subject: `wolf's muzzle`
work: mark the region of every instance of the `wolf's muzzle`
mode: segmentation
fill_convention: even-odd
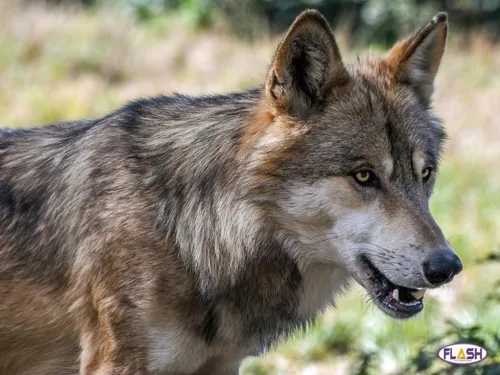
[[[423,265],[424,274],[429,283],[436,286],[449,282],[456,275],[461,272],[463,267],[461,261],[453,251],[447,249],[434,252],[429,255],[424,262]]]

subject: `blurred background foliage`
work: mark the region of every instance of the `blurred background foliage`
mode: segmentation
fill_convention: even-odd
[[[358,54],[382,52],[398,38],[429,21],[437,11],[447,10],[451,19],[449,43],[437,78],[435,98],[435,111],[444,120],[449,136],[435,192],[431,200],[432,213],[464,263],[464,271],[448,286],[427,292],[425,311],[416,318],[403,322],[391,320],[372,306],[358,285],[336,300],[337,309],[329,308],[313,326],[282,343],[265,356],[246,360],[241,371],[243,375],[411,375],[500,375],[500,173],[497,167],[500,163],[500,48],[498,44],[500,23],[500,0],[180,0],[0,0],[0,123],[15,127],[103,116],[133,99],[177,91],[193,95],[240,90],[258,86],[263,82],[269,62],[282,34],[299,11],[305,8],[318,8],[331,22],[346,62]],[[437,359],[436,354],[440,347],[462,341],[479,344],[489,351],[488,359],[474,366],[452,367]]]
[[[418,27],[438,11],[446,11],[453,20],[455,25],[465,30],[482,30],[490,40],[497,41],[500,36],[500,0],[117,0],[124,7],[131,7],[138,20],[147,21],[162,13],[173,12],[180,14],[189,19],[194,27],[207,28],[224,18],[236,34],[244,38],[253,38],[263,33],[272,32],[281,32],[286,29],[300,11],[309,8],[315,8],[322,12],[333,26],[340,25],[344,26],[350,42],[388,45],[396,40],[398,36]],[[55,3],[74,2],[89,6],[97,4],[100,0],[50,0]]]

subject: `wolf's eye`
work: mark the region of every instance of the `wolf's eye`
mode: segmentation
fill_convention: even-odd
[[[422,169],[422,178],[424,183],[428,181],[429,180],[432,173],[432,169],[429,167]]]
[[[376,176],[373,172],[364,170],[366,171],[361,171],[354,173],[354,177],[357,183],[363,186],[374,186],[378,180]]]

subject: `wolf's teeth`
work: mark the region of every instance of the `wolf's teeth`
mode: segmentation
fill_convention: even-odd
[[[424,296],[426,292],[426,289],[421,289],[414,292],[411,292],[411,294],[415,299],[419,300],[423,299]]]
[[[399,301],[399,291],[398,289],[394,289],[392,293],[393,298],[398,301]]]

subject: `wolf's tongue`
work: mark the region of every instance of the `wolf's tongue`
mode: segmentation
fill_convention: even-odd
[[[421,290],[413,291],[412,290],[411,294],[415,299],[419,300],[423,299],[424,296],[426,292],[426,289],[419,289]]]

